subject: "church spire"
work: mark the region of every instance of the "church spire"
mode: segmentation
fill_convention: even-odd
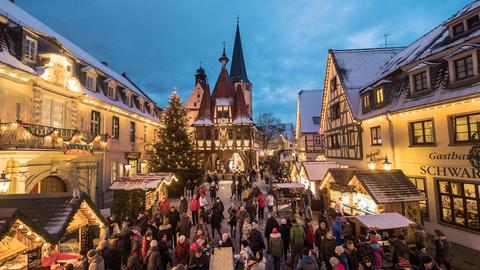
[[[230,75],[234,83],[235,82],[245,82],[250,83],[248,79],[244,59],[241,40],[240,33],[239,24],[239,20],[237,16],[237,25],[235,39],[231,66],[230,71]]]
[[[220,58],[219,57],[219,62],[221,62],[223,67],[225,67],[229,60],[229,59],[226,54],[225,43],[224,41],[223,44],[223,52]]]

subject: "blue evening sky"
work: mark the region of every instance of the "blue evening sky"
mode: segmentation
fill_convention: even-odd
[[[249,78],[253,84],[254,114],[261,112],[272,112],[284,121],[295,122],[296,95],[300,89],[322,89],[328,49],[340,49],[383,46],[383,34],[389,33],[388,44],[392,46],[401,46],[409,44],[446,19],[470,1],[466,0],[251,0],[136,0],[43,0],[15,0],[17,4],[98,59],[107,61],[112,68],[120,73],[124,71],[161,106],[165,106],[174,86],[185,101],[194,87],[194,74],[201,61],[207,73],[212,90],[220,69],[218,58],[221,53],[222,41],[226,42],[228,56],[231,57],[237,14],[239,15],[244,54]]]

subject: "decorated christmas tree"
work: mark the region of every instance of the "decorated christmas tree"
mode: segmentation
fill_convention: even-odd
[[[163,123],[158,132],[157,142],[148,153],[148,163],[151,172],[172,172],[179,178],[179,182],[173,185],[170,190],[171,195],[177,195],[183,191],[183,188],[188,181],[199,180],[203,175],[200,157],[194,149],[191,138],[188,132],[187,113],[180,98],[174,90],[169,99],[168,107],[163,111],[162,118]]]

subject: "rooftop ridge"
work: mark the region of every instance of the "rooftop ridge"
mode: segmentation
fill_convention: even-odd
[[[349,52],[366,51],[376,51],[389,50],[400,49],[404,49],[408,47],[409,46],[394,46],[392,47],[379,47],[363,48],[359,48],[341,49],[329,49],[329,52]]]

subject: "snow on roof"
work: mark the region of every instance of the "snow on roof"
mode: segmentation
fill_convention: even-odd
[[[476,44],[471,44],[473,45],[466,45],[462,46],[451,53],[444,58],[448,58],[447,59],[459,54],[463,52],[478,48],[480,47],[480,46]]]
[[[330,50],[338,73],[350,107],[354,116],[357,114],[359,108],[360,100],[359,90],[367,83],[376,77],[386,62],[401,51],[404,47],[400,47],[396,48],[380,48],[362,49],[340,50]]]
[[[433,65],[437,65],[440,63],[428,62],[423,62],[415,66],[409,70],[408,71],[409,73],[415,71],[424,67]]]
[[[324,177],[330,168],[339,168],[339,165],[335,162],[320,162],[314,161],[316,162],[303,162],[302,165],[305,170],[310,181],[319,181],[323,180]]]
[[[322,102],[322,98],[323,90],[301,90],[298,95],[300,110],[300,132],[305,133],[318,133],[320,125],[313,122],[313,117],[320,117],[321,106]]]
[[[136,91],[138,95],[143,96],[149,101],[155,103],[151,99],[144,95],[142,91],[127,79],[100,62],[92,56],[84,51],[79,47],[41,22],[19,7],[10,1],[8,0],[0,0],[0,14],[2,14],[14,22],[19,24],[24,27],[33,30],[33,31],[42,33],[56,39],[69,51],[76,57],[115,79],[126,87]]]
[[[213,122],[209,119],[199,119],[195,121],[194,124],[197,125],[213,125]]]
[[[416,223],[398,213],[380,213],[382,214],[371,215],[355,216],[351,218],[356,219],[367,228],[377,230],[384,230],[389,229],[404,228],[408,227],[412,224]]]
[[[247,117],[241,116],[243,117],[238,117],[233,120],[233,124],[249,124],[253,123],[252,119],[251,119]]]
[[[4,50],[0,49],[0,62],[1,62],[10,66],[27,72],[32,74],[36,74],[36,72],[30,67],[24,64],[15,57],[10,54],[7,50],[6,48],[2,49]]]
[[[228,98],[218,98],[215,100],[215,104],[218,106],[226,106],[230,105],[233,100],[234,99]]]
[[[300,183],[277,183],[273,185],[278,189],[284,189],[301,188],[305,188],[305,185]]]
[[[476,8],[480,7],[480,1],[474,1],[470,3],[469,3],[450,19],[448,21],[454,20]]]
[[[163,182],[166,182],[168,185],[173,180],[175,180],[175,176],[171,173],[151,173],[147,174],[138,174],[126,177],[122,177],[113,182],[109,189],[112,190],[154,190],[158,189]]]

